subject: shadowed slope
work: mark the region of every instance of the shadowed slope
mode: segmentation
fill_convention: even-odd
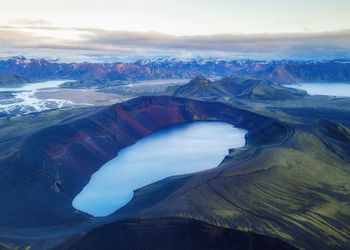
[[[217,227],[201,222],[195,220],[175,218],[168,219],[148,220],[136,220],[116,222],[99,228],[76,239],[72,239],[54,249],[56,250],[63,249],[137,249],[144,250],[148,249],[152,250],[159,249],[228,249],[232,250],[255,249],[264,249],[277,250],[282,249],[287,250],[297,249],[279,240],[252,233],[248,233]]]

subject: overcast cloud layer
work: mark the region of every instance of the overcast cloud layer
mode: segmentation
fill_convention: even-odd
[[[335,31],[329,32],[270,34],[265,33],[257,34],[222,34],[179,36],[158,32],[115,31],[92,28],[65,28],[52,26],[43,20],[18,20],[15,25],[0,26],[0,53],[5,56],[22,54],[29,57],[58,57],[68,60],[74,60],[74,58],[81,58],[85,60],[110,60],[114,59],[129,60],[140,58],[163,56],[192,57],[196,56],[207,57],[228,57],[262,59],[332,59],[337,58],[350,59],[350,30]]]

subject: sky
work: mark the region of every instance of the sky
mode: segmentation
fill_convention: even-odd
[[[174,1],[158,0],[130,0],[126,1],[114,0],[12,0],[2,3],[0,14],[0,57],[12,56],[21,54],[27,57],[56,57],[62,60],[85,60],[89,61],[132,60],[143,58],[167,56],[184,57],[214,57],[268,59],[317,59],[350,58],[350,0],[299,0],[287,1],[278,0],[178,0]]]

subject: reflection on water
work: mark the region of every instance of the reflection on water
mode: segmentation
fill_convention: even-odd
[[[73,201],[73,205],[75,208],[95,216],[105,216],[112,213],[130,201],[133,195],[133,190],[137,189],[149,184],[173,175],[187,174],[212,168],[218,166],[228,152],[228,149],[233,148],[240,147],[245,144],[245,138],[246,130],[236,128],[227,123],[219,122],[197,122],[189,124],[176,126],[162,130],[142,139],[135,144],[120,151],[119,155],[104,165],[92,176],[90,181],[82,191]]]

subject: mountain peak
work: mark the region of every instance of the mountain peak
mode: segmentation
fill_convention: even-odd
[[[210,80],[201,75],[199,75],[197,76],[190,81],[189,83],[199,83],[204,82],[208,83],[206,82],[211,82]]]
[[[306,94],[303,92],[285,88],[282,86],[273,86],[264,80],[255,78],[238,78],[226,77],[218,81],[213,82],[203,77],[200,76],[195,78],[185,85],[179,86],[174,86],[170,87],[166,90],[165,95],[170,95],[195,99],[212,100],[219,101],[220,97],[226,100],[239,98],[240,99],[249,99],[270,100],[272,99],[279,100],[295,98]]]

